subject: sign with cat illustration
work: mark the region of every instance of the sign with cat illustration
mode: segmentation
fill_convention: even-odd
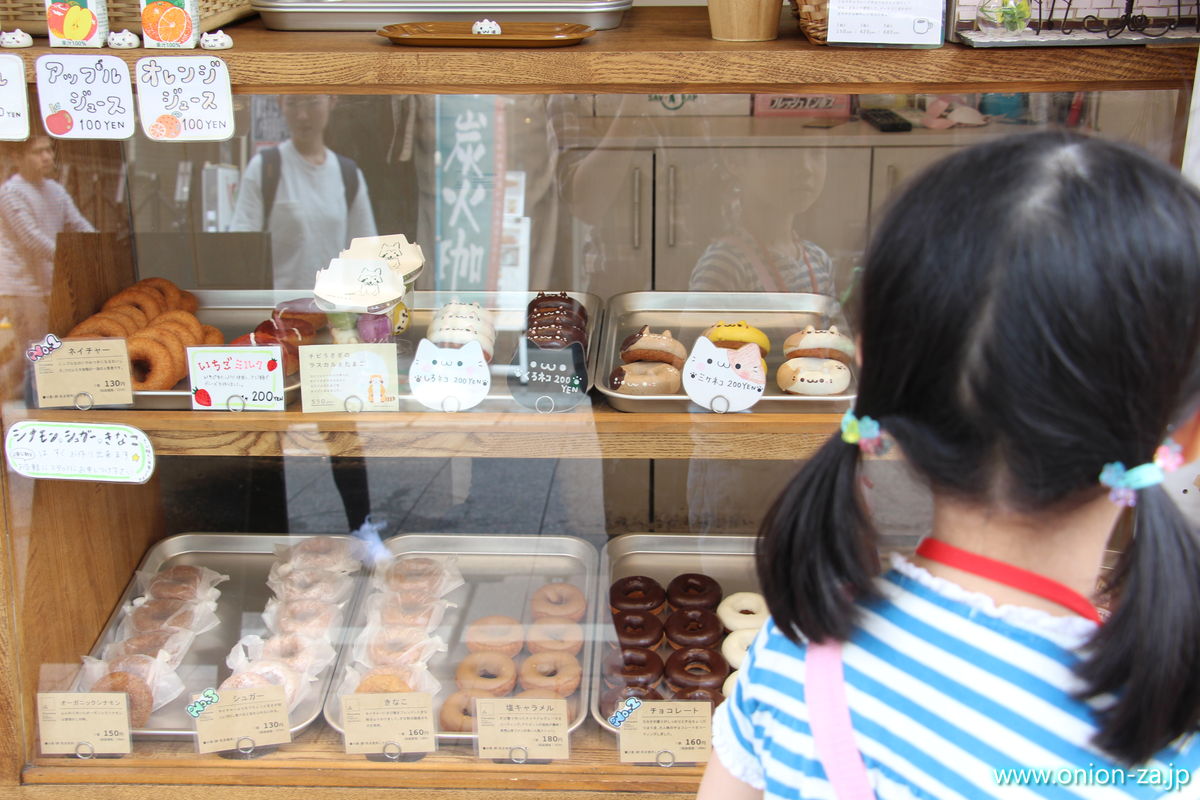
[[[588,382],[586,362],[583,347],[576,341],[566,348],[544,349],[524,338],[524,363],[522,363],[522,348],[518,348],[511,363],[514,368],[508,376],[508,387],[515,400],[523,406],[544,413],[567,411],[577,405],[586,397]]]
[[[452,412],[465,410],[475,407],[488,395],[491,384],[490,369],[479,341],[472,341],[459,348],[438,346],[423,337],[419,343],[409,371],[409,384],[413,397],[424,406],[432,410]]]
[[[718,413],[740,412],[751,408],[764,394],[766,383],[766,369],[758,344],[748,343],[737,349],[720,348],[706,337],[700,335],[684,365],[682,379],[683,389],[693,403]]]

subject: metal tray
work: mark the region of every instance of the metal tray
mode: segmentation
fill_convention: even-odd
[[[456,2],[398,2],[394,0],[360,0],[356,3],[339,0],[309,0],[305,2],[290,2],[286,0],[252,0],[252,9],[260,14],[266,28],[281,30],[342,30],[373,31],[390,24],[438,21],[474,21],[484,17],[500,22],[538,22],[577,23],[602,31],[620,26],[624,14],[632,5],[632,0],[613,0],[569,2],[537,2],[533,0],[515,0],[498,4],[460,0]]]
[[[604,609],[603,624],[599,625],[594,661],[591,667],[593,686],[591,705],[592,716],[601,727],[613,734],[617,732],[600,708],[600,697],[605,689],[601,666],[604,653],[618,643],[609,616],[608,590],[615,580],[635,575],[644,575],[655,579],[665,587],[677,575],[692,572],[708,575],[720,583],[725,595],[745,591],[760,592],[755,570],[754,559],[756,537],[740,535],[626,534],[611,539],[602,551],[598,589],[593,606]],[[670,653],[670,646],[664,643],[659,653],[665,658]]]
[[[185,710],[192,696],[220,684],[231,673],[224,663],[231,649],[244,634],[269,635],[260,615],[267,602],[273,595],[266,583],[269,570],[276,559],[274,546],[292,544],[309,537],[281,534],[183,533],[159,541],[146,554],[136,570],[154,572],[179,564],[208,567],[231,578],[218,586],[221,594],[217,601],[218,626],[196,638],[177,670],[185,688],[181,695],[151,715],[146,727],[132,730],[134,737],[152,739],[190,739],[194,737],[194,722]],[[334,674],[333,667],[326,667],[305,698],[290,712],[291,732],[294,737],[317,718]],[[106,645],[113,641],[123,616],[121,609],[136,596],[136,575],[130,582],[90,654],[99,659]],[[345,608],[348,615],[354,612],[365,581],[360,576]],[[340,649],[342,642],[340,630],[331,644]]]
[[[582,539],[563,536],[422,534],[403,534],[383,542],[392,555],[452,556],[466,583],[445,597],[458,606],[449,609],[435,633],[448,644],[447,652],[437,654],[429,663],[430,670],[443,686],[434,701],[436,715],[443,700],[456,691],[454,672],[459,662],[468,654],[463,638],[467,625],[479,617],[498,614],[510,616],[529,624],[528,602],[531,593],[550,580],[567,580],[581,589],[590,602],[583,621],[585,643],[578,657],[583,672],[575,717],[568,721],[570,732],[579,727],[587,717],[592,680],[588,670],[593,660],[597,582],[600,556],[594,547]],[[324,713],[329,726],[342,733],[340,698],[332,691],[326,699]],[[366,602],[361,602],[346,639],[351,643],[366,625]],[[438,742],[475,742],[476,733],[437,731]],[[335,667],[338,685],[352,658],[351,646],[343,647]]]
[[[775,379],[777,369],[785,359],[781,347],[788,336],[811,324],[820,329],[834,323],[844,333],[851,335],[840,306],[831,296],[804,293],[652,292],[623,292],[611,298],[606,305],[605,324],[600,337],[595,384],[614,409],[630,412],[701,411],[682,391],[674,395],[631,396],[617,393],[608,388],[608,375],[621,362],[619,352],[622,341],[643,326],[650,325],[656,332],[667,329],[690,350],[696,339],[705,329],[719,321],[734,322],[742,320],[763,330],[771,340],[772,350],[766,357],[768,367],[767,384],[764,396],[749,410],[768,412],[843,412],[854,401],[857,376],[856,368],[852,366],[852,379],[848,393],[819,397],[786,394],[779,389]]]

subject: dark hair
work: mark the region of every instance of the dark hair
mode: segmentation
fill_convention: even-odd
[[[1183,421],[1200,396],[1200,196],[1177,172],[1130,147],[1060,131],[1007,137],[958,152],[918,177],[891,207],[868,249],[858,304],[862,357],[855,414],[872,416],[897,441],[909,465],[938,493],[1033,513],[1069,509],[1104,492],[1097,479],[1105,462],[1147,463],[1173,423]],[[1109,581],[1117,602],[1112,617],[1094,637],[1078,673],[1087,685],[1083,698],[1116,697],[1098,712],[1097,745],[1126,763],[1141,763],[1200,721],[1200,539],[1160,486],[1138,491],[1133,539]],[[771,613],[788,638],[845,639],[856,619],[854,599],[873,596],[877,535],[862,505],[857,482],[859,449],[833,436],[801,470],[765,518],[758,553],[758,572]]]

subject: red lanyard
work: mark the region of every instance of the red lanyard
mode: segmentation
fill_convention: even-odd
[[[1046,599],[1096,623],[1102,623],[1095,606],[1079,593],[1060,583],[1033,572],[996,560],[969,552],[937,539],[926,538],[917,547],[916,554],[930,560],[1019,590]]]

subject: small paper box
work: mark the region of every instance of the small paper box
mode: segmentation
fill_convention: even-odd
[[[151,49],[190,49],[196,47],[201,33],[199,4],[198,0],[141,0],[141,20],[143,47]]]
[[[45,4],[48,34],[51,46],[60,47],[88,47],[97,48],[103,46],[108,34],[108,12],[106,0],[46,0]]]
[[[807,94],[758,94],[754,96],[753,111],[754,116],[782,116],[836,118],[849,118],[851,114],[851,95]]]

